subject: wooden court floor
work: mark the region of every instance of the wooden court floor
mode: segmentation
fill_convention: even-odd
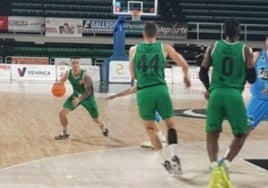
[[[94,151],[104,151],[117,148],[136,147],[147,138],[137,112],[135,95],[118,98],[111,101],[104,100],[109,95],[131,86],[127,84],[116,85],[118,84],[103,85],[99,83],[94,83],[94,87],[101,116],[108,124],[110,132],[109,137],[104,137],[97,126],[93,122],[90,117],[84,109],[80,107],[69,115],[69,126],[71,134],[71,139],[66,141],[55,141],[54,136],[58,134],[61,130],[60,124],[58,118],[58,113],[67,95],[71,93],[71,89],[68,85],[68,91],[66,96],[62,98],[55,98],[50,93],[51,83],[29,82],[0,82],[0,104],[1,108],[0,119],[0,170],[32,161],[70,154]],[[172,98],[174,105],[174,109],[206,109],[206,102],[203,98],[201,86],[194,86],[190,89],[185,90],[181,85],[177,84],[169,85]],[[175,117],[176,127],[179,133],[178,138],[181,144],[205,143],[205,134],[204,129],[205,123],[205,119],[179,117]],[[267,122],[262,122],[260,126],[249,136],[248,141],[267,141],[267,133],[268,129]],[[225,123],[224,130],[221,136],[220,141],[228,143],[232,137],[228,124]],[[166,131],[164,125],[160,122],[160,130]],[[247,102],[249,94],[245,93],[245,101]]]

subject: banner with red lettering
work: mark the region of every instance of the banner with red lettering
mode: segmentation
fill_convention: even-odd
[[[31,32],[38,33],[42,33],[44,32],[45,18],[41,17],[36,17],[18,16],[9,16],[8,19],[8,31],[12,32],[12,31],[16,32],[20,32],[33,33]]]
[[[8,17],[6,16],[0,16],[0,31],[8,31]]]
[[[37,64],[48,65],[49,63],[49,58],[47,57],[24,57],[16,56],[12,56],[11,59],[11,63],[14,64]]]

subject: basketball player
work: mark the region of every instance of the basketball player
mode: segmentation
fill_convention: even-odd
[[[87,74],[86,70],[83,70],[80,66],[80,58],[74,57],[70,59],[71,66],[71,70],[65,72],[65,73],[61,79],[54,84],[64,83],[67,79],[71,83],[73,90],[72,95],[67,99],[63,105],[63,109],[59,113],[59,117],[63,130],[63,132],[55,137],[56,140],[61,140],[69,138],[70,134],[68,130],[68,124],[67,115],[72,111],[76,109],[80,104],[88,111],[94,122],[98,124],[104,136],[108,136],[108,130],[103,120],[99,119],[99,113],[97,105],[94,94],[92,82],[91,77]]]
[[[106,97],[106,100],[111,100],[115,98],[124,96],[129,95],[135,93],[136,93],[137,89],[137,85],[133,86],[132,87],[122,91],[116,94]],[[167,142],[165,137],[163,133],[159,130],[158,126],[155,127],[156,133],[157,136],[158,134],[158,138],[159,138],[162,145],[163,148],[165,146]],[[144,141],[140,146],[140,147],[145,148],[154,149],[154,147],[150,141]],[[158,124],[160,122],[162,118],[161,117],[157,111],[155,113],[155,120]]]
[[[256,76],[253,63],[253,54],[252,49],[243,44],[238,42],[240,33],[240,26],[239,21],[234,18],[232,18],[225,21],[224,28],[226,39],[217,41],[207,49],[205,56],[200,69],[199,76],[204,85],[207,90],[205,94],[205,98],[208,99],[206,127],[207,137],[207,151],[211,163],[210,167],[212,171],[209,187],[213,187],[219,181],[219,177],[223,178],[224,182],[227,187],[231,187],[231,182],[228,175],[227,168],[232,160],[234,159],[241,149],[245,141],[248,129],[247,124],[247,116],[244,102],[243,101],[242,94],[246,80],[250,83],[254,83]],[[222,130],[222,122],[225,117],[229,121],[234,137],[230,145],[230,149],[228,155],[222,160],[218,161],[219,142],[218,142],[220,134]],[[213,68],[211,83],[209,81],[208,71],[211,64]]]
[[[143,36],[144,42],[143,42],[131,47],[129,51],[129,62],[131,78],[137,81],[137,95],[136,95],[139,114],[143,122],[144,126],[152,144],[154,145],[155,150],[160,150],[162,146],[156,132],[157,132],[155,122],[155,110],[159,113],[168,129],[168,141],[169,147],[164,149],[170,149],[172,153],[172,157],[169,159],[163,159],[163,165],[169,173],[181,174],[181,167],[180,160],[178,156],[177,131],[176,131],[173,118],[173,106],[164,75],[164,71],[166,59],[167,56],[171,58],[176,64],[180,65],[183,71],[183,78],[186,88],[190,87],[190,81],[188,77],[188,65],[184,58],[178,53],[175,50],[171,45],[166,44],[156,41],[157,29],[156,24],[151,22],[146,22],[143,31]],[[177,163],[176,168],[173,168],[172,163]]]
[[[247,113],[249,126],[250,127],[248,135],[252,130],[256,128],[256,127],[264,117],[268,118],[268,32],[265,36],[265,50],[263,50],[259,52],[254,52],[255,71],[257,75],[257,77],[256,82],[251,85],[251,97],[249,101],[249,103],[247,107]]]

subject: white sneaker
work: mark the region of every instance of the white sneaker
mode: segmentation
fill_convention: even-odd
[[[107,137],[109,133],[109,131],[105,123],[103,121],[103,125],[99,126],[103,134],[103,135]]]
[[[142,148],[149,149],[154,149],[154,147],[150,141],[146,141],[140,144],[141,149]]]

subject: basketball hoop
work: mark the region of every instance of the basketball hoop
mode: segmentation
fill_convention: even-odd
[[[141,15],[141,11],[139,10],[132,10],[131,14],[132,16],[132,21],[140,21]]]

